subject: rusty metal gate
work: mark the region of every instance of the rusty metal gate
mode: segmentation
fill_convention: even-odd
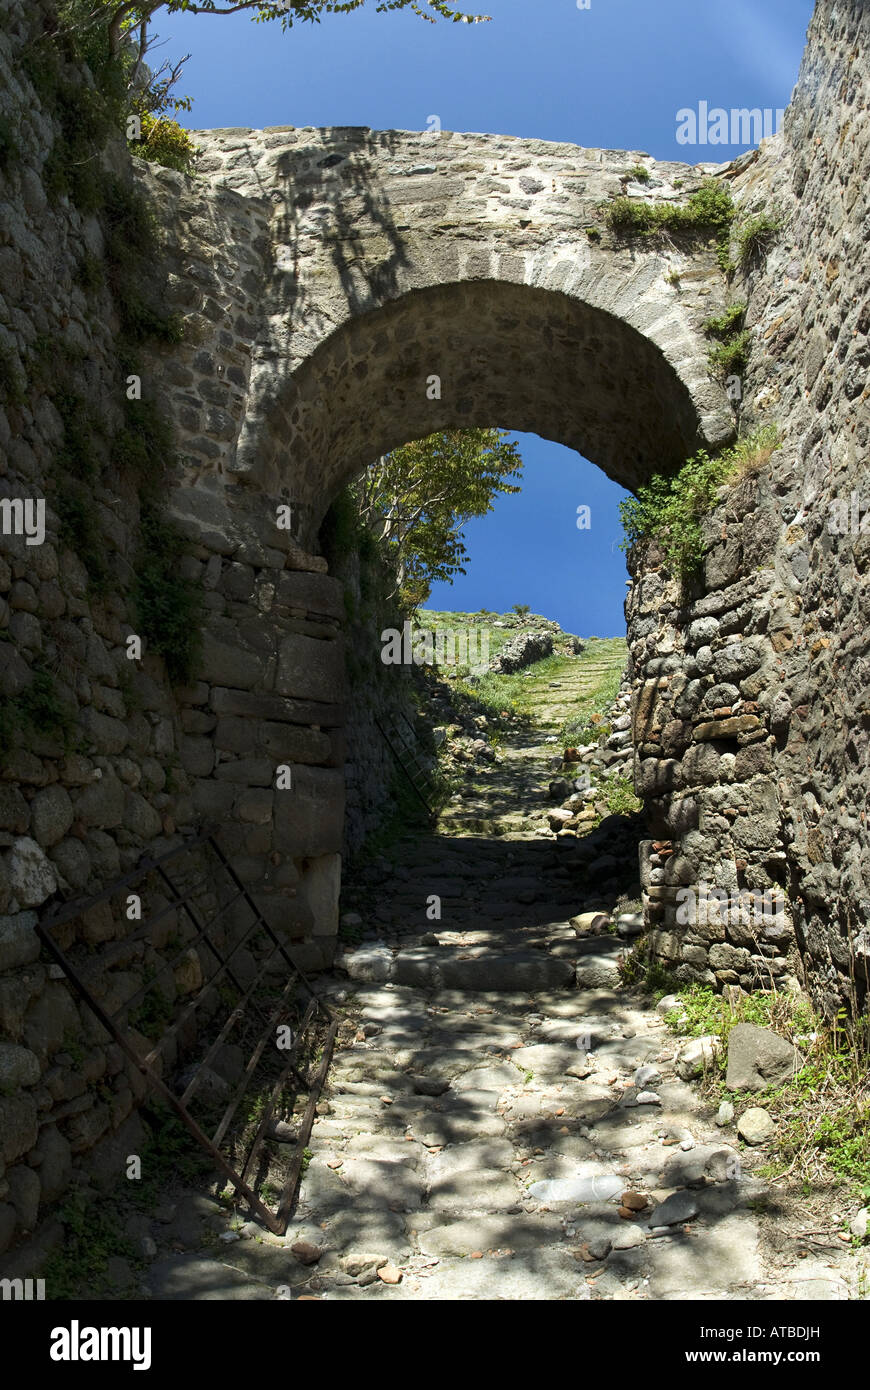
[[[35,930],[74,989],[155,1093],[169,1105],[239,1194],[272,1232],[283,1235],[291,1215],[319,1095],[329,1068],[338,1022],[294,961],[292,953],[267,922],[221,848],[212,830],[187,838],[158,857],[145,856],[134,869],[92,897],[59,905],[47,911]],[[276,1205],[271,1209],[256,1193],[254,1171],[291,1082],[296,1110],[305,1101],[293,1154]],[[162,936],[181,945],[177,953],[146,967],[146,982],[119,1003],[111,998],[111,965],[144,958]],[[244,1040],[250,1052],[220,1114],[212,1090],[216,1075],[210,1066],[233,1039]],[[79,939],[76,920],[96,914],[134,923],[134,928],[95,953]],[[164,1028],[178,970],[186,968],[192,990],[172,1023]],[[203,1046],[207,1048],[198,1061],[178,1070],[182,1057]],[[240,1107],[246,1095],[257,1097],[246,1121]],[[196,1118],[192,1108],[197,1101],[205,1113]],[[144,911],[149,897],[155,905],[150,914]],[[174,1086],[163,1078],[175,1070]]]

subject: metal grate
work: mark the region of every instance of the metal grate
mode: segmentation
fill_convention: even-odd
[[[422,759],[416,733],[410,721],[402,714],[395,716],[387,728],[377,717],[375,722],[399,768],[429,815],[433,815],[433,784],[430,772]]]
[[[230,1183],[273,1233],[284,1234],[294,1206],[304,1155],[330,1061],[338,1024],[238,877],[212,831],[206,831],[153,858],[146,855],[133,870],[88,899],[61,904],[44,915],[35,930],[75,990],[153,1090],[171,1107]],[[293,1114],[305,1103],[295,1147],[276,1206],[271,1209],[255,1192],[257,1163],[266,1161],[265,1146],[279,1105],[286,1109],[287,1089],[293,1089]],[[146,967],[146,982],[118,1004],[99,994],[112,984],[111,965],[128,963],[140,951],[145,959],[162,924],[158,940],[170,931],[178,937],[179,951]],[[133,930],[95,954],[77,936],[75,921],[106,904],[126,926],[131,900],[142,906]],[[249,1054],[234,1085],[223,1081],[210,1067],[229,1043]],[[175,971],[186,958],[194,987],[169,1025],[167,999],[175,988]],[[222,1109],[213,1092],[217,1081],[231,1092]],[[192,1065],[180,1066],[183,1058],[205,1045],[205,1053]],[[246,1095],[255,1098],[257,1120],[241,1106]],[[163,1077],[175,1073],[174,1085]]]

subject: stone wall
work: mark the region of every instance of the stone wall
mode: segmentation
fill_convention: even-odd
[[[20,57],[51,13],[50,5],[10,4],[0,26],[0,114],[14,132],[14,148],[0,175],[0,498],[4,502],[0,565],[0,1250],[26,1230],[79,1172],[116,1174],[140,1138],[135,1110],[143,1085],[38,947],[36,914],[55,901],[97,892],[141,859],[175,845],[178,835],[212,823],[266,917],[291,941],[302,964],[315,969],[331,959],[336,935],[343,820],[344,708],[343,593],[320,557],[306,555],[263,500],[233,527],[210,506],[208,487],[188,488],[180,520],[191,544],[183,566],[202,592],[206,623],[196,681],[173,687],[161,658],[146,648],[141,661],[128,659],[127,638],[137,633],[135,590],[141,500],[134,480],[115,465],[111,446],[124,422],[117,307],[101,273],[107,249],[99,215],[83,215],[69,196],[48,197],[46,165],[57,137],[57,120],[28,80]],[[140,170],[167,225],[187,220],[187,251],[181,260],[169,235],[159,270],[167,304],[184,314],[185,342],[143,353],[142,390],[148,409],[165,409],[195,443],[196,455],[181,449],[166,481],[194,480],[202,459],[220,465],[221,448],[238,428],[250,360],[251,328],[267,244],[258,210],[229,192],[208,198],[178,175]],[[168,936],[126,949],[133,923],[100,909],[77,919],[64,944],[86,946],[103,964],[91,983],[97,997],[122,1005],[164,957]],[[87,402],[95,467],[86,505],[110,581],[96,590],[63,522],[67,477],[60,461],[69,446],[68,390]],[[45,502],[45,535],[32,545],[16,528],[11,503]],[[131,180],[131,163],[120,137],[105,150],[104,168]],[[192,992],[198,972],[189,968],[168,976],[170,1003]],[[289,766],[292,788],[278,791],[276,771]],[[207,913],[216,901],[201,884],[198,905]],[[71,65],[66,79],[85,85],[89,74]],[[197,263],[194,248],[208,244],[208,256]]]
[[[346,760],[344,766],[345,810],[342,852],[345,863],[353,859],[394,810],[394,794],[400,773],[383,731],[388,732],[397,720],[415,721],[416,711],[413,695],[413,670],[403,667],[386,666],[381,660],[381,632],[403,623],[386,596],[389,584],[377,558],[356,548],[330,562],[331,573],[343,584],[347,616],[344,630],[348,687],[353,693],[348,703],[345,736]]]
[[[655,949],[681,976],[724,984],[797,978],[831,1009],[867,988],[870,857],[866,819],[870,678],[868,626],[867,534],[830,534],[831,502],[858,494],[869,504],[867,453],[870,434],[867,257],[870,140],[867,121],[869,12],[861,1],[822,0],[816,7],[801,75],[781,133],[727,171],[742,216],[769,211],[784,219],[773,245],[736,276],[732,298],[747,301],[753,348],[743,388],[741,429],[776,422],[784,441],[766,469],[729,490],[709,520],[703,585],[690,603],[679,594],[654,552],[646,555],[626,605],[635,676],[635,728],[638,787],[651,799],[661,840],[647,845],[644,874]],[[788,905],[780,922],[688,927],[677,922],[677,888],[704,880],[730,891],[784,887]]]
[[[130,1121],[136,1084],[117,1049],[107,1048],[56,968],[43,961],[34,929],[37,912],[56,896],[95,891],[136,861],[146,844],[158,850],[191,816],[189,798],[170,791],[167,773],[182,736],[181,716],[157,659],[128,663],[124,638],[133,630],[124,591],[130,580],[138,508],[129,485],[105,472],[93,490],[91,506],[112,557],[116,591],[102,603],[93,603],[84,564],[60,539],[57,480],[51,464],[63,445],[64,426],[48,385],[61,357],[77,354],[81,362],[80,387],[110,426],[119,424],[112,307],[99,293],[91,302],[77,279],[77,268],[104,249],[97,219],[80,214],[67,198],[50,204],[44,185],[44,167],[57,131],[20,65],[21,49],[39,29],[49,7],[12,3],[5,8],[0,38],[0,108],[14,130],[16,153],[3,170],[0,203],[0,344],[5,366],[0,418],[0,475],[3,499],[46,500],[44,541],[33,545],[5,524],[0,539],[0,690],[5,725],[0,799],[0,1251],[19,1232],[32,1229],[43,1205],[60,1196],[88,1149],[114,1135],[125,1154],[136,1137]],[[76,923],[77,939],[94,946],[123,934],[125,927],[96,916]],[[23,730],[10,714],[15,709],[35,710],[36,673],[43,676],[44,718]],[[51,344],[49,372],[37,371],[40,343]],[[67,716],[70,733],[66,738],[51,713],[55,706]],[[115,146],[106,159],[120,169],[126,156]]]

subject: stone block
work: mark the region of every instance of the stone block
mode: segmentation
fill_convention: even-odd
[[[40,942],[34,930],[37,920],[36,914],[30,910],[13,915],[0,917],[0,972],[27,965],[37,960],[40,953]]]
[[[285,571],[279,579],[276,591],[276,603],[318,615],[325,616],[344,622],[346,616],[345,611],[343,587],[340,581],[330,576],[296,571]]]
[[[125,788],[118,778],[111,774],[104,774],[102,778],[92,783],[80,792],[74,804],[76,818],[86,826],[104,830],[116,828],[122,824],[125,805]]]
[[[36,1142],[38,1130],[37,1107],[35,1099],[31,1095],[0,1096],[0,1162],[8,1166],[23,1154],[33,1148]]]
[[[278,850],[293,857],[323,855],[339,852],[342,842],[344,811],[344,778],[338,769],[308,767],[299,765],[292,768],[292,787],[276,792],[275,815],[275,843]]]
[[[31,803],[32,835],[44,849],[56,845],[65,835],[73,822],[73,807],[69,794],[65,788],[57,784],[38,790]]]
[[[802,1059],[793,1044],[770,1030],[751,1024],[742,1023],[732,1029],[728,1039],[728,1058],[726,1085],[731,1091],[746,1090],[758,1092],[770,1086],[780,1086],[792,1077],[802,1064]]]
[[[336,937],[338,930],[338,912],[341,881],[341,854],[324,855],[307,865],[297,888],[297,899],[307,907],[311,914],[313,923],[312,932],[314,937]]]
[[[28,837],[20,837],[13,842],[9,863],[9,874],[10,886],[20,906],[26,908],[38,907],[57,890],[57,877],[54,867],[36,841]]]
[[[323,640],[293,633],[285,637],[280,643],[275,688],[279,695],[328,702],[342,697],[345,679],[343,644],[337,640]]]
[[[19,1089],[35,1085],[39,1080],[41,1071],[39,1061],[35,1054],[27,1048],[5,1042],[0,1042],[0,1092],[10,1093]]]
[[[242,690],[249,690],[263,682],[266,668],[265,654],[254,649],[244,642],[232,624],[214,619],[204,631],[199,674],[204,680],[215,685],[232,687]]]

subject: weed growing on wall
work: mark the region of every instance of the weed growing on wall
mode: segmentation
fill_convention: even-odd
[[[178,569],[186,548],[186,540],[182,533],[166,520],[154,503],[147,503],[142,507],[140,527],[140,551],[137,558],[133,600],[141,633],[153,649],[163,656],[170,679],[176,683],[187,683],[192,679],[200,646],[200,630],[202,619],[202,598],[200,589],[184,578]]]
[[[712,370],[723,377],[733,374],[741,375],[747,366],[751,344],[751,333],[743,327],[746,310],[745,302],[730,305],[721,315],[710,317],[703,326],[705,334],[719,341],[707,357]]]
[[[31,684],[15,697],[0,697],[0,756],[5,756],[16,744],[31,735],[60,736],[66,749],[71,745],[72,721],[69,711],[60,702],[54,678],[49,670],[41,665],[34,665]]]
[[[764,212],[752,217],[740,226],[736,235],[739,260],[743,268],[747,267],[768,248],[781,228],[781,219]]]
[[[86,358],[74,348],[49,338],[34,343],[27,366],[30,383],[21,381],[13,359],[0,358],[0,382],[13,405],[41,392],[48,396],[61,420],[61,439],[53,461],[54,497],[63,542],[82,559],[93,596],[105,597],[113,580],[111,549],[101,527],[94,494],[108,466],[133,485],[139,497],[141,525],[132,597],[148,645],[164,657],[171,680],[187,680],[193,670],[201,616],[198,589],[180,574],[184,538],[161,517],[160,504],[166,468],[173,458],[172,429],[152,399],[130,399],[124,385],[131,375],[143,379],[138,357],[144,344],[176,344],[184,337],[181,316],[166,313],[152,275],[159,249],[157,224],[142,189],[107,168],[103,153],[113,139],[120,143],[126,127],[129,57],[112,57],[106,33],[94,27],[63,28],[63,20],[76,17],[79,0],[69,0],[60,7],[61,28],[41,36],[25,50],[22,65],[57,133],[43,176],[50,199],[67,198],[80,213],[97,217],[103,234],[104,255],[83,254],[73,275],[94,316],[103,318],[114,309],[120,326],[116,339],[116,397],[124,410],[119,424],[94,409],[92,378]],[[175,149],[174,168],[186,147],[174,124],[146,114],[141,122],[147,148],[138,151],[160,162]],[[12,141],[7,127],[0,127],[0,169]],[[4,711],[6,728],[24,729],[15,709]]]
[[[667,235],[674,237],[714,236],[717,240],[719,265],[726,270],[730,268],[729,241],[732,224],[736,215],[736,209],[729,189],[717,179],[711,177],[683,204],[666,202],[654,203],[636,200],[623,195],[613,199],[603,207],[605,219],[612,232],[623,238],[656,237]]]
[[[158,115],[145,111],[140,114],[141,140],[131,141],[129,146],[132,153],[150,162],[188,174],[193,172],[196,155],[196,148],[188,133],[176,120],[164,114]]]
[[[703,521],[718,500],[719,489],[763,466],[780,443],[780,433],[776,426],[765,426],[719,454],[711,456],[705,449],[698,452],[673,476],[654,475],[649,483],[639,488],[636,496],[622,501],[620,509],[624,530],[623,550],[642,542],[654,541],[675,573],[686,581],[698,573],[704,557]]]

